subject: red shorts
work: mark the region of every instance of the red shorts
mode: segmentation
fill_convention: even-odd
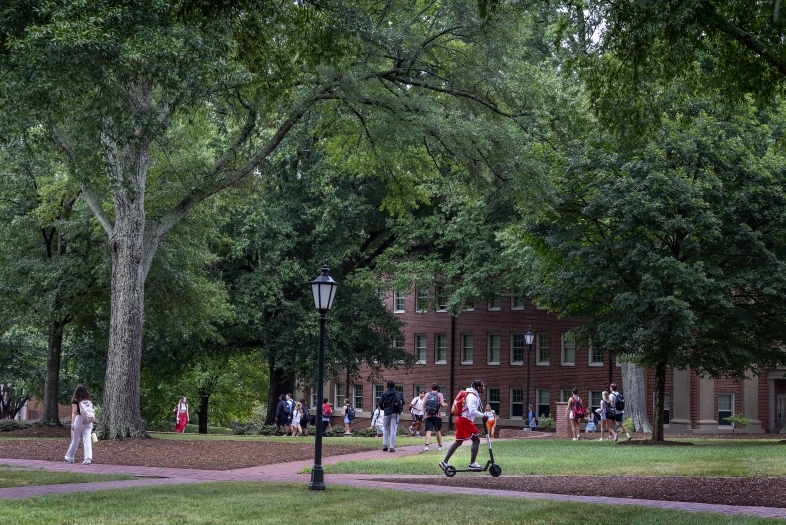
[[[473,421],[459,416],[456,420],[456,429],[455,440],[466,440],[479,435],[477,428]]]

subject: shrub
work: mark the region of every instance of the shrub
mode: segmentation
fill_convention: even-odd
[[[28,429],[34,425],[34,423],[29,421],[21,421],[9,420],[7,421],[0,421],[0,432],[22,430]]]
[[[540,416],[542,417],[538,418],[538,423],[541,428],[546,429],[550,429],[554,427],[555,420],[553,417],[549,416]]]

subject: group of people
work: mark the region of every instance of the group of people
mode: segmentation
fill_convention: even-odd
[[[624,425],[624,410],[621,401],[618,405],[619,394],[616,383],[611,383],[608,391],[602,391],[601,406],[591,415],[585,412],[582,401],[578,394],[578,389],[574,387],[566,409],[566,416],[570,421],[574,441],[578,441],[580,437],[579,420],[585,417],[588,419],[592,418],[596,426],[600,425],[600,441],[604,441],[604,431],[607,435],[606,440],[617,441],[619,436],[614,428],[616,423],[625,434],[628,441],[632,438]]]
[[[279,395],[279,401],[276,408],[275,419],[275,430],[274,435],[278,435],[279,431],[283,429],[283,435],[295,437],[308,435],[308,425],[312,417],[305,399],[295,402],[291,393]]]

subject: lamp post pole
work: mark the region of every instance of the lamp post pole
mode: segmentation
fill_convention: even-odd
[[[530,325],[525,335],[525,341],[527,352],[527,371],[526,394],[526,424],[527,428],[531,428],[530,407],[530,381],[531,353],[531,349],[534,338],[534,335],[531,330],[531,325]]]
[[[319,415],[315,429],[315,457],[308,490],[325,490],[324,475],[321,463],[322,455],[322,411],[324,364],[324,347],[326,316],[332,305],[338,284],[329,275],[329,268],[323,264],[321,275],[311,282],[312,292],[316,308],[319,314],[319,322],[320,326],[317,368],[317,401],[320,409],[314,413]]]

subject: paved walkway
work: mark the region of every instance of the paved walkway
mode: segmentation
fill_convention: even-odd
[[[34,460],[0,458],[0,463],[20,468],[99,474],[124,474],[140,477],[134,480],[23,487],[0,489],[0,499],[15,499],[35,496],[155,485],[186,484],[222,481],[259,481],[309,483],[310,474],[298,474],[302,469],[312,467],[313,461],[299,461],[225,471],[128,466],[100,464],[86,465]],[[786,508],[758,507],[631,499],[616,499],[614,505],[635,505],[653,508],[687,511],[720,513],[730,515],[746,515],[765,518],[786,518]],[[502,497],[595,503],[608,505],[608,497],[566,495],[444,486],[437,485],[429,487],[431,491]],[[381,488],[422,493],[423,485],[378,481],[379,475],[337,474],[325,474],[325,485],[347,485],[368,488]],[[418,446],[397,447],[395,455],[379,450],[359,453],[346,456],[323,457],[323,466],[349,460],[390,459],[399,456],[417,454],[422,448]]]

